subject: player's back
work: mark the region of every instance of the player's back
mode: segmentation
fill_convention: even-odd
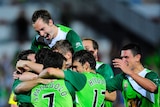
[[[87,80],[86,84],[82,90],[76,92],[76,107],[100,107],[104,104],[105,94],[106,86],[105,79],[99,74],[97,74],[89,72],[86,72],[84,73],[87,78]]]
[[[63,106],[68,107],[73,107],[73,103],[72,98],[66,86],[65,85],[65,81],[63,80],[54,80],[54,81],[48,84],[44,85],[42,84],[37,86],[32,89],[31,97],[31,101],[34,106],[35,107],[65,107]]]

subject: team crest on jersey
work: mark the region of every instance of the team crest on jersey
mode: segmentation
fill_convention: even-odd
[[[76,48],[77,48],[82,46],[80,42],[77,42],[76,44]]]
[[[123,86],[125,90],[128,86],[128,82],[126,81],[124,81],[124,85]]]

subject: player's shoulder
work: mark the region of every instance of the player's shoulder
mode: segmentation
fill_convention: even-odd
[[[71,28],[60,24],[56,24],[57,27],[61,29],[59,30],[61,30],[65,32],[70,32],[68,31],[73,30]]]

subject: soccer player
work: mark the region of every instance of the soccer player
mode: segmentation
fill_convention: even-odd
[[[72,62],[72,57],[74,52],[71,44],[69,44],[71,43],[67,41],[69,40],[60,40],[56,42],[56,43],[52,48],[52,50],[60,53],[67,59],[66,63],[66,67],[69,68],[71,68]]]
[[[83,38],[82,41],[83,45],[85,49],[92,53],[96,60],[96,72],[97,72],[102,75],[105,79],[107,81],[109,79],[114,77],[114,74],[112,69],[110,65],[109,64],[105,64],[105,63],[99,61],[98,54],[99,48],[98,43],[94,40],[90,38]],[[106,94],[105,107],[112,107],[113,105],[113,101],[115,101],[116,97],[116,93],[115,91],[111,93],[106,92]]]
[[[107,90],[111,91],[120,90],[122,91],[123,99],[124,97],[124,102],[126,107],[159,107],[160,101],[160,93],[158,93],[159,88],[158,83],[159,85],[159,78],[157,74],[151,70],[150,70],[146,68],[142,65],[141,60],[142,55],[140,46],[137,44],[132,43],[125,45],[121,50],[121,58],[117,58],[113,60],[113,64],[115,68],[119,68],[124,72],[120,74],[118,74],[113,78],[107,81],[106,84]]]
[[[69,70],[71,69],[63,70],[57,69],[52,67],[44,69],[39,75],[39,77],[44,78],[52,77],[59,78],[63,78],[71,83],[74,88],[75,86],[76,96],[76,107],[99,107],[103,106],[105,97],[105,89],[106,91],[105,84],[105,80],[101,75],[96,73],[95,70],[96,62],[94,56],[89,52],[85,50],[82,50],[77,52],[73,55],[72,62],[72,67],[75,71]],[[78,72],[75,72],[76,70]]]
[[[62,40],[68,40],[71,44],[73,48],[74,52],[81,50],[85,49],[84,48],[82,44],[81,38],[77,35],[77,33],[70,28],[67,27],[62,25],[54,24],[54,22],[49,12],[46,10],[40,9],[42,10],[37,10],[33,13],[32,18],[32,25],[34,29],[38,34],[39,35],[36,35],[32,42],[31,49],[35,51],[36,52],[43,47],[47,47],[49,48],[53,47],[53,45],[57,42],[55,41]]]
[[[20,107],[26,107],[24,106],[29,107],[33,107],[33,104],[32,106],[31,101],[29,95],[30,97],[30,93],[28,92],[20,94],[17,94],[15,91],[16,86],[20,84],[22,81],[20,80],[20,76],[16,79],[15,79],[13,84],[12,89],[15,95],[16,95],[15,98],[17,102],[17,105]],[[35,62],[35,53],[31,50],[25,50],[23,51],[18,54],[17,61],[21,59],[22,60],[29,60]],[[15,71],[20,75],[23,73],[22,70],[23,72],[22,68],[21,71]]]

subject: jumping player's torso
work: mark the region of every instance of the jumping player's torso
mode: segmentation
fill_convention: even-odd
[[[71,44],[73,48],[73,49],[75,52],[80,50],[84,49],[83,44],[82,46],[82,42],[80,38],[71,28],[61,25],[56,25],[58,28],[58,33],[56,37],[51,40],[47,40],[43,37],[39,36],[41,35],[36,35],[36,36],[33,40],[32,42],[31,49],[35,51],[36,52],[40,49],[44,47],[52,48],[55,44],[57,41],[62,40],[68,40]]]

